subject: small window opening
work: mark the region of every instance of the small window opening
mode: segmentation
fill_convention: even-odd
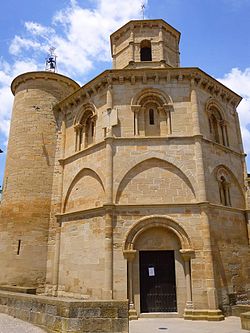
[[[150,125],[154,125],[155,123],[154,114],[154,110],[153,109],[149,109],[149,123]]]
[[[18,240],[17,253],[17,255],[20,255],[21,244],[21,240]]]
[[[145,40],[141,42],[140,53],[140,60],[143,61],[152,61],[152,53],[151,44],[149,40]]]
[[[141,61],[152,61],[152,59],[151,48],[149,48],[145,47],[141,49]]]
[[[91,123],[91,135],[93,138],[94,135],[95,125],[93,121]]]

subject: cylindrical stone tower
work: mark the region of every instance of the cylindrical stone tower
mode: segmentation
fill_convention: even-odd
[[[3,186],[3,195],[0,210],[0,284],[8,284],[22,286],[34,286],[41,287],[45,279],[47,248],[48,229],[55,154],[57,135],[56,117],[53,111],[53,106],[78,89],[79,85],[71,79],[61,75],[49,72],[29,72],[21,75],[14,79],[11,88],[15,97],[12,116],[4,181]]]

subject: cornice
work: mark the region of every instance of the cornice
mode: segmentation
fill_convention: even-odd
[[[164,28],[171,33],[176,36],[179,44],[181,34],[179,31],[162,19],[155,19],[147,20],[143,19],[145,20],[132,20],[127,23],[111,34],[110,38],[111,42],[111,49],[112,51],[113,41],[114,39],[118,39],[125,33],[130,30],[133,31],[137,26],[143,28],[147,27],[152,28],[152,26],[156,26],[157,24],[160,28]]]
[[[71,95],[56,105],[54,109],[61,110],[70,109],[74,106],[85,103],[105,89],[110,85],[132,84],[131,85],[141,84],[145,86],[148,84],[156,84],[160,82],[166,84],[187,82],[192,88],[196,88],[205,91],[222,103],[228,104],[235,108],[238,106],[242,98],[224,85],[200,69],[195,67],[189,68],[188,67],[184,68],[149,68],[127,69],[120,69],[106,70],[90,81],[83,86]]]
[[[245,158],[246,156],[247,155],[243,152],[238,152],[234,150],[229,147],[225,146],[221,144],[211,140],[204,137],[202,137],[202,140],[207,143],[211,144],[216,147],[216,148],[225,151],[223,152],[228,152],[238,156],[241,157]]]
[[[72,162],[72,160],[81,158],[85,156],[86,155],[93,154],[93,152],[101,149],[105,147],[105,140],[102,140],[87,147],[79,151],[75,152],[75,153],[64,158],[58,159],[59,163],[62,165]]]
[[[75,90],[78,90],[80,87],[80,85],[70,78],[67,77],[63,75],[51,72],[45,71],[38,71],[34,72],[30,72],[24,73],[18,76],[12,81],[11,88],[13,95],[15,95],[16,90],[20,84],[24,83],[31,80],[35,80],[39,79],[56,81],[61,82],[71,87]]]
[[[85,210],[81,210],[67,213],[57,214],[56,217],[58,222],[67,222],[73,219],[82,219],[83,216],[87,216],[95,214],[99,214],[105,213],[107,209],[111,209],[117,211],[125,209],[131,210],[138,209],[156,209],[154,208],[162,209],[181,208],[179,209],[188,208],[197,208],[202,210],[212,208],[220,209],[226,211],[232,211],[243,214],[248,210],[228,206],[224,206],[212,203],[205,201],[206,202],[186,203],[180,203],[158,204],[121,204],[103,205],[99,207],[90,208]],[[188,215],[191,213],[190,212],[186,213],[182,213]]]

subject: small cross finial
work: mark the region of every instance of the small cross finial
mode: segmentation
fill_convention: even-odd
[[[145,11],[145,4],[146,3],[142,2],[141,5],[142,18],[144,21]]]

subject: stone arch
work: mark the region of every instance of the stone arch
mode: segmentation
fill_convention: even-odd
[[[134,245],[139,236],[144,232],[149,229],[158,227],[165,228],[172,232],[176,235],[179,240],[182,251],[183,250],[193,251],[192,243],[188,235],[184,229],[175,221],[171,217],[167,216],[155,215],[145,217],[141,219],[129,229],[125,237],[123,245],[123,252],[126,253],[126,251],[134,251]]]
[[[206,101],[206,103],[205,108],[208,113],[210,109],[215,108],[220,112],[222,119],[226,120],[226,114],[224,108],[222,106],[215,98],[211,97]]]
[[[64,213],[67,209],[67,205],[69,201],[70,196],[77,183],[85,177],[87,176],[93,179],[98,185],[99,183],[98,189],[100,193],[101,191],[104,196],[105,190],[105,189],[102,181],[98,174],[93,170],[89,168],[85,168],[80,171],[77,174],[74,178],[69,186],[65,196],[63,207],[63,211]]]
[[[74,126],[76,126],[80,124],[82,119],[86,113],[93,113],[91,114],[96,115],[96,109],[94,104],[89,102],[85,104],[84,104],[76,114],[74,120]]]
[[[168,104],[173,104],[171,97],[161,90],[160,89],[152,88],[145,88],[139,92],[133,97],[131,101],[131,105],[141,105],[144,98],[151,97],[153,97],[159,101],[161,105]]]
[[[122,178],[121,176],[119,180],[117,178],[118,184],[116,194],[115,198],[116,198],[115,202],[118,203],[121,197],[121,195],[123,191],[126,187],[131,179],[132,175],[132,173],[138,174],[140,172],[136,173],[136,168],[137,168],[144,163],[150,162],[154,161],[156,167],[159,165],[163,165],[163,162],[166,166],[170,166],[174,168],[175,169],[173,169],[176,175],[178,174],[186,184],[192,194],[194,199],[196,198],[195,191],[193,184],[195,184],[195,180],[189,177],[185,171],[186,171],[180,163],[176,163],[174,162],[178,162],[173,159],[169,158],[163,158],[161,154],[160,156],[159,154],[157,157],[155,153],[150,156],[146,156],[148,157],[147,159],[145,155],[136,158],[132,166],[127,167],[127,169],[125,164],[124,169],[123,171],[122,169]]]

